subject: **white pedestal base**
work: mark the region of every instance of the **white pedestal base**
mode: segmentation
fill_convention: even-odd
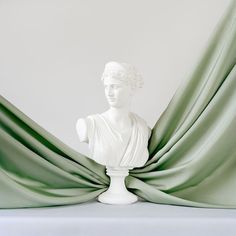
[[[125,177],[129,175],[129,171],[128,167],[120,168],[113,168],[107,167],[106,171],[108,176],[110,176],[110,185],[107,191],[103,192],[98,198],[98,201],[108,204],[130,204],[135,202],[138,201],[138,197],[134,194],[128,191],[125,185]]]

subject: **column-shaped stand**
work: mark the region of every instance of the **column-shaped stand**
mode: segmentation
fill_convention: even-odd
[[[125,185],[125,177],[129,175],[129,169],[125,167],[118,167],[116,168],[106,167],[106,172],[109,177],[110,175],[110,184],[108,190],[99,195],[98,200],[99,201],[103,203],[112,204],[130,204],[135,202],[138,201],[138,197],[134,194],[128,191]]]

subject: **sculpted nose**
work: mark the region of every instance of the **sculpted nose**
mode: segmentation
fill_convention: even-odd
[[[112,88],[109,88],[108,91],[108,96],[112,96],[113,95],[113,91]]]

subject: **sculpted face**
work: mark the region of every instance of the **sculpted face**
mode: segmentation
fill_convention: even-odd
[[[115,107],[120,108],[118,107],[123,107],[129,103],[131,99],[132,95],[132,90],[130,86],[124,81],[122,81],[113,77],[105,77],[103,83],[104,81],[105,95],[108,102],[111,107]]]

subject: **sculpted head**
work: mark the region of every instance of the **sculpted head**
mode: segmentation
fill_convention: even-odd
[[[108,62],[105,66],[105,68],[101,80],[102,78],[103,84],[104,82],[105,94],[106,98],[110,106],[115,107],[122,107],[130,103],[131,100],[137,88],[141,88],[143,84],[142,77],[134,67],[130,65],[125,63],[121,63],[112,61],[113,62]]]

